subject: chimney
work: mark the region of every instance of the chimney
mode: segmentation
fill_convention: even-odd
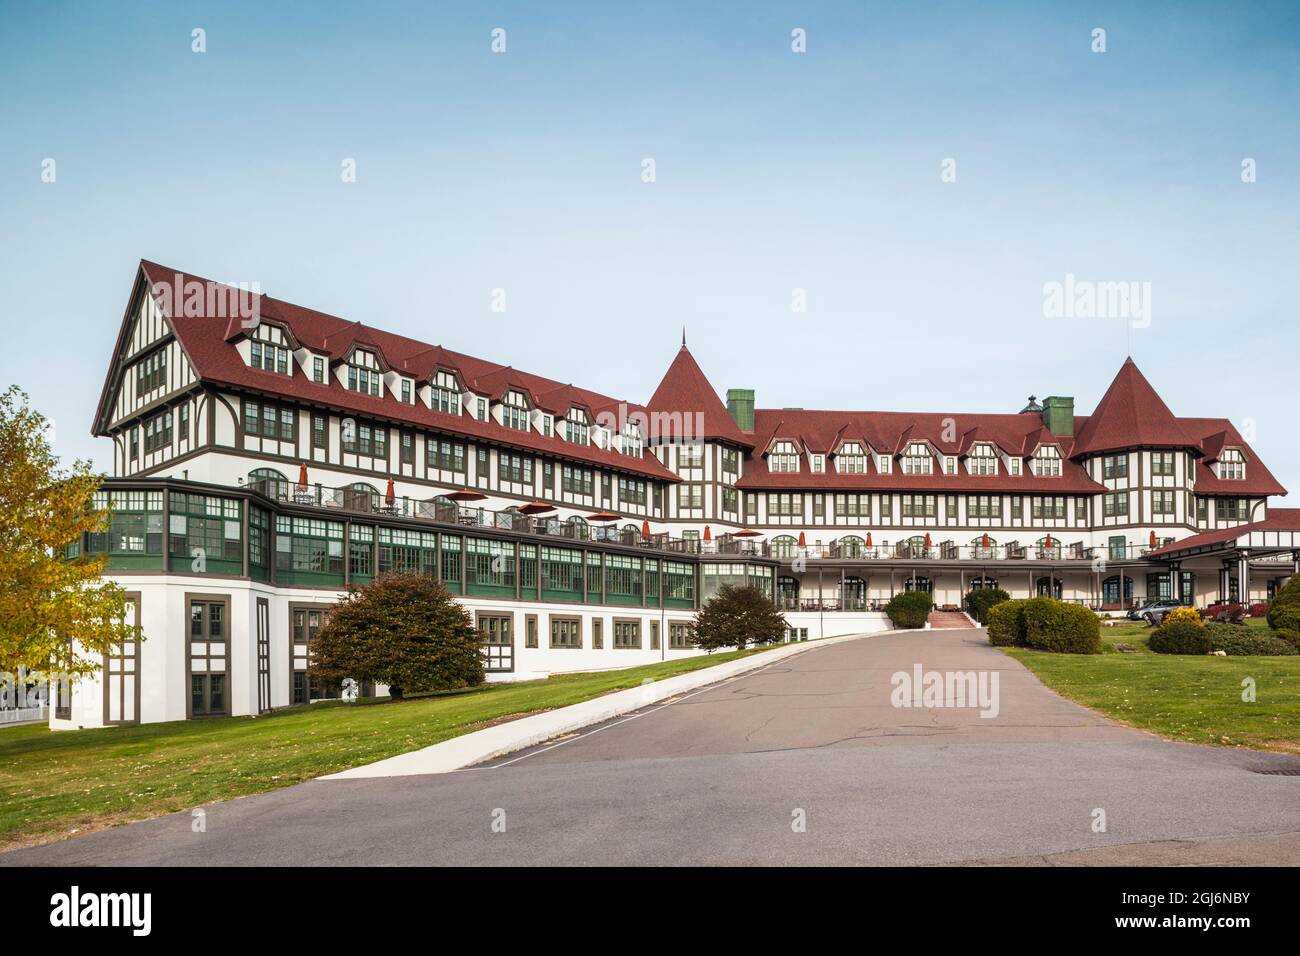
[[[1042,416],[1044,424],[1052,434],[1061,437],[1072,437],[1074,433],[1074,401],[1072,397],[1049,396],[1043,400]]]
[[[727,389],[727,409],[733,420],[742,432],[751,433],[754,428],[755,394],[754,389]]]

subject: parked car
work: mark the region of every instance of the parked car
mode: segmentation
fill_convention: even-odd
[[[1181,606],[1181,602],[1170,599],[1162,599],[1148,602],[1132,609],[1127,613],[1127,618],[1131,620],[1143,620],[1153,624],[1158,624],[1169,611]]]

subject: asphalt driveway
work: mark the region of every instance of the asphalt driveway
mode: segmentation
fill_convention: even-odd
[[[1023,666],[988,645],[980,629],[889,634],[817,649],[545,745],[454,774],[316,782],[206,807],[206,832],[193,833],[191,814],[178,814],[1,856],[3,864],[487,864],[720,864],[1169,863],[1300,864],[1300,777],[1261,773],[1297,764],[1294,757],[1171,743],[1112,723],[1047,691]],[[952,687],[927,706],[898,706],[895,674],[915,675],[918,665],[925,672],[971,673],[984,682],[986,706],[953,707]]]

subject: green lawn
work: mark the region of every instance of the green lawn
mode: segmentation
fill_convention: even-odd
[[[549,679],[483,687],[402,702],[368,701],[352,705],[330,702],[291,708],[256,718],[238,717],[79,731],[50,732],[44,725],[0,729],[0,848],[40,842],[240,796],[271,790],[443,741],[491,723],[584,701],[611,692],[765,651],[753,648],[740,652],[716,653],[622,670],[557,676]]]
[[[1002,649],[1028,667],[1043,682],[1062,695],[1125,723],[1180,741],[1293,752],[1300,752],[1300,656],[1260,657],[1228,657],[1160,655],[1149,650],[1146,643],[1150,630],[1143,624],[1126,623],[1117,627],[1102,629],[1103,654],[1092,656],[1057,654],[1019,648]],[[1242,702],[1242,680],[1252,677],[1256,684],[1256,703]],[[1262,618],[1247,620],[1250,627],[1268,627]],[[1136,653],[1120,653],[1115,645],[1128,644]]]

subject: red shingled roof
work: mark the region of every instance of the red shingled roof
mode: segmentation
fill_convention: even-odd
[[[1269,508],[1268,516],[1261,521],[1244,524],[1231,528],[1197,534],[1147,552],[1146,557],[1160,557],[1186,549],[1200,547],[1233,541],[1242,535],[1255,531],[1300,531],[1300,509],[1282,508]]]
[[[168,320],[202,382],[287,398],[381,419],[422,426],[444,433],[469,438],[479,438],[564,459],[672,482],[681,480],[650,454],[639,458],[597,447],[571,444],[556,435],[548,438],[535,430],[524,432],[465,416],[439,413],[420,403],[405,404],[390,394],[377,398],[344,389],[331,375],[326,384],[317,384],[304,374],[285,376],[248,367],[226,336],[230,321],[201,315],[174,314]],[[427,380],[436,367],[456,372],[471,392],[498,395],[507,384],[527,390],[535,400],[550,398],[542,407],[563,414],[553,399],[562,397],[584,405],[594,414],[619,408],[619,400],[520,371],[261,295],[260,314],[265,321],[283,323],[302,346],[341,362],[357,343],[378,351],[388,365],[412,375],[418,383]],[[142,260],[141,271],[151,283],[210,281]],[[642,409],[639,405],[624,402],[629,413]]]
[[[651,413],[671,415],[702,414],[704,435],[689,437],[728,441],[745,448],[753,447],[753,439],[740,430],[684,343],[646,406]]]
[[[1091,454],[1137,447],[1162,448],[1190,448],[1200,452],[1200,445],[1187,435],[1175,417],[1131,359],[1127,358],[1120,370],[1084,426],[1078,433],[1074,451],[1076,455]]]

